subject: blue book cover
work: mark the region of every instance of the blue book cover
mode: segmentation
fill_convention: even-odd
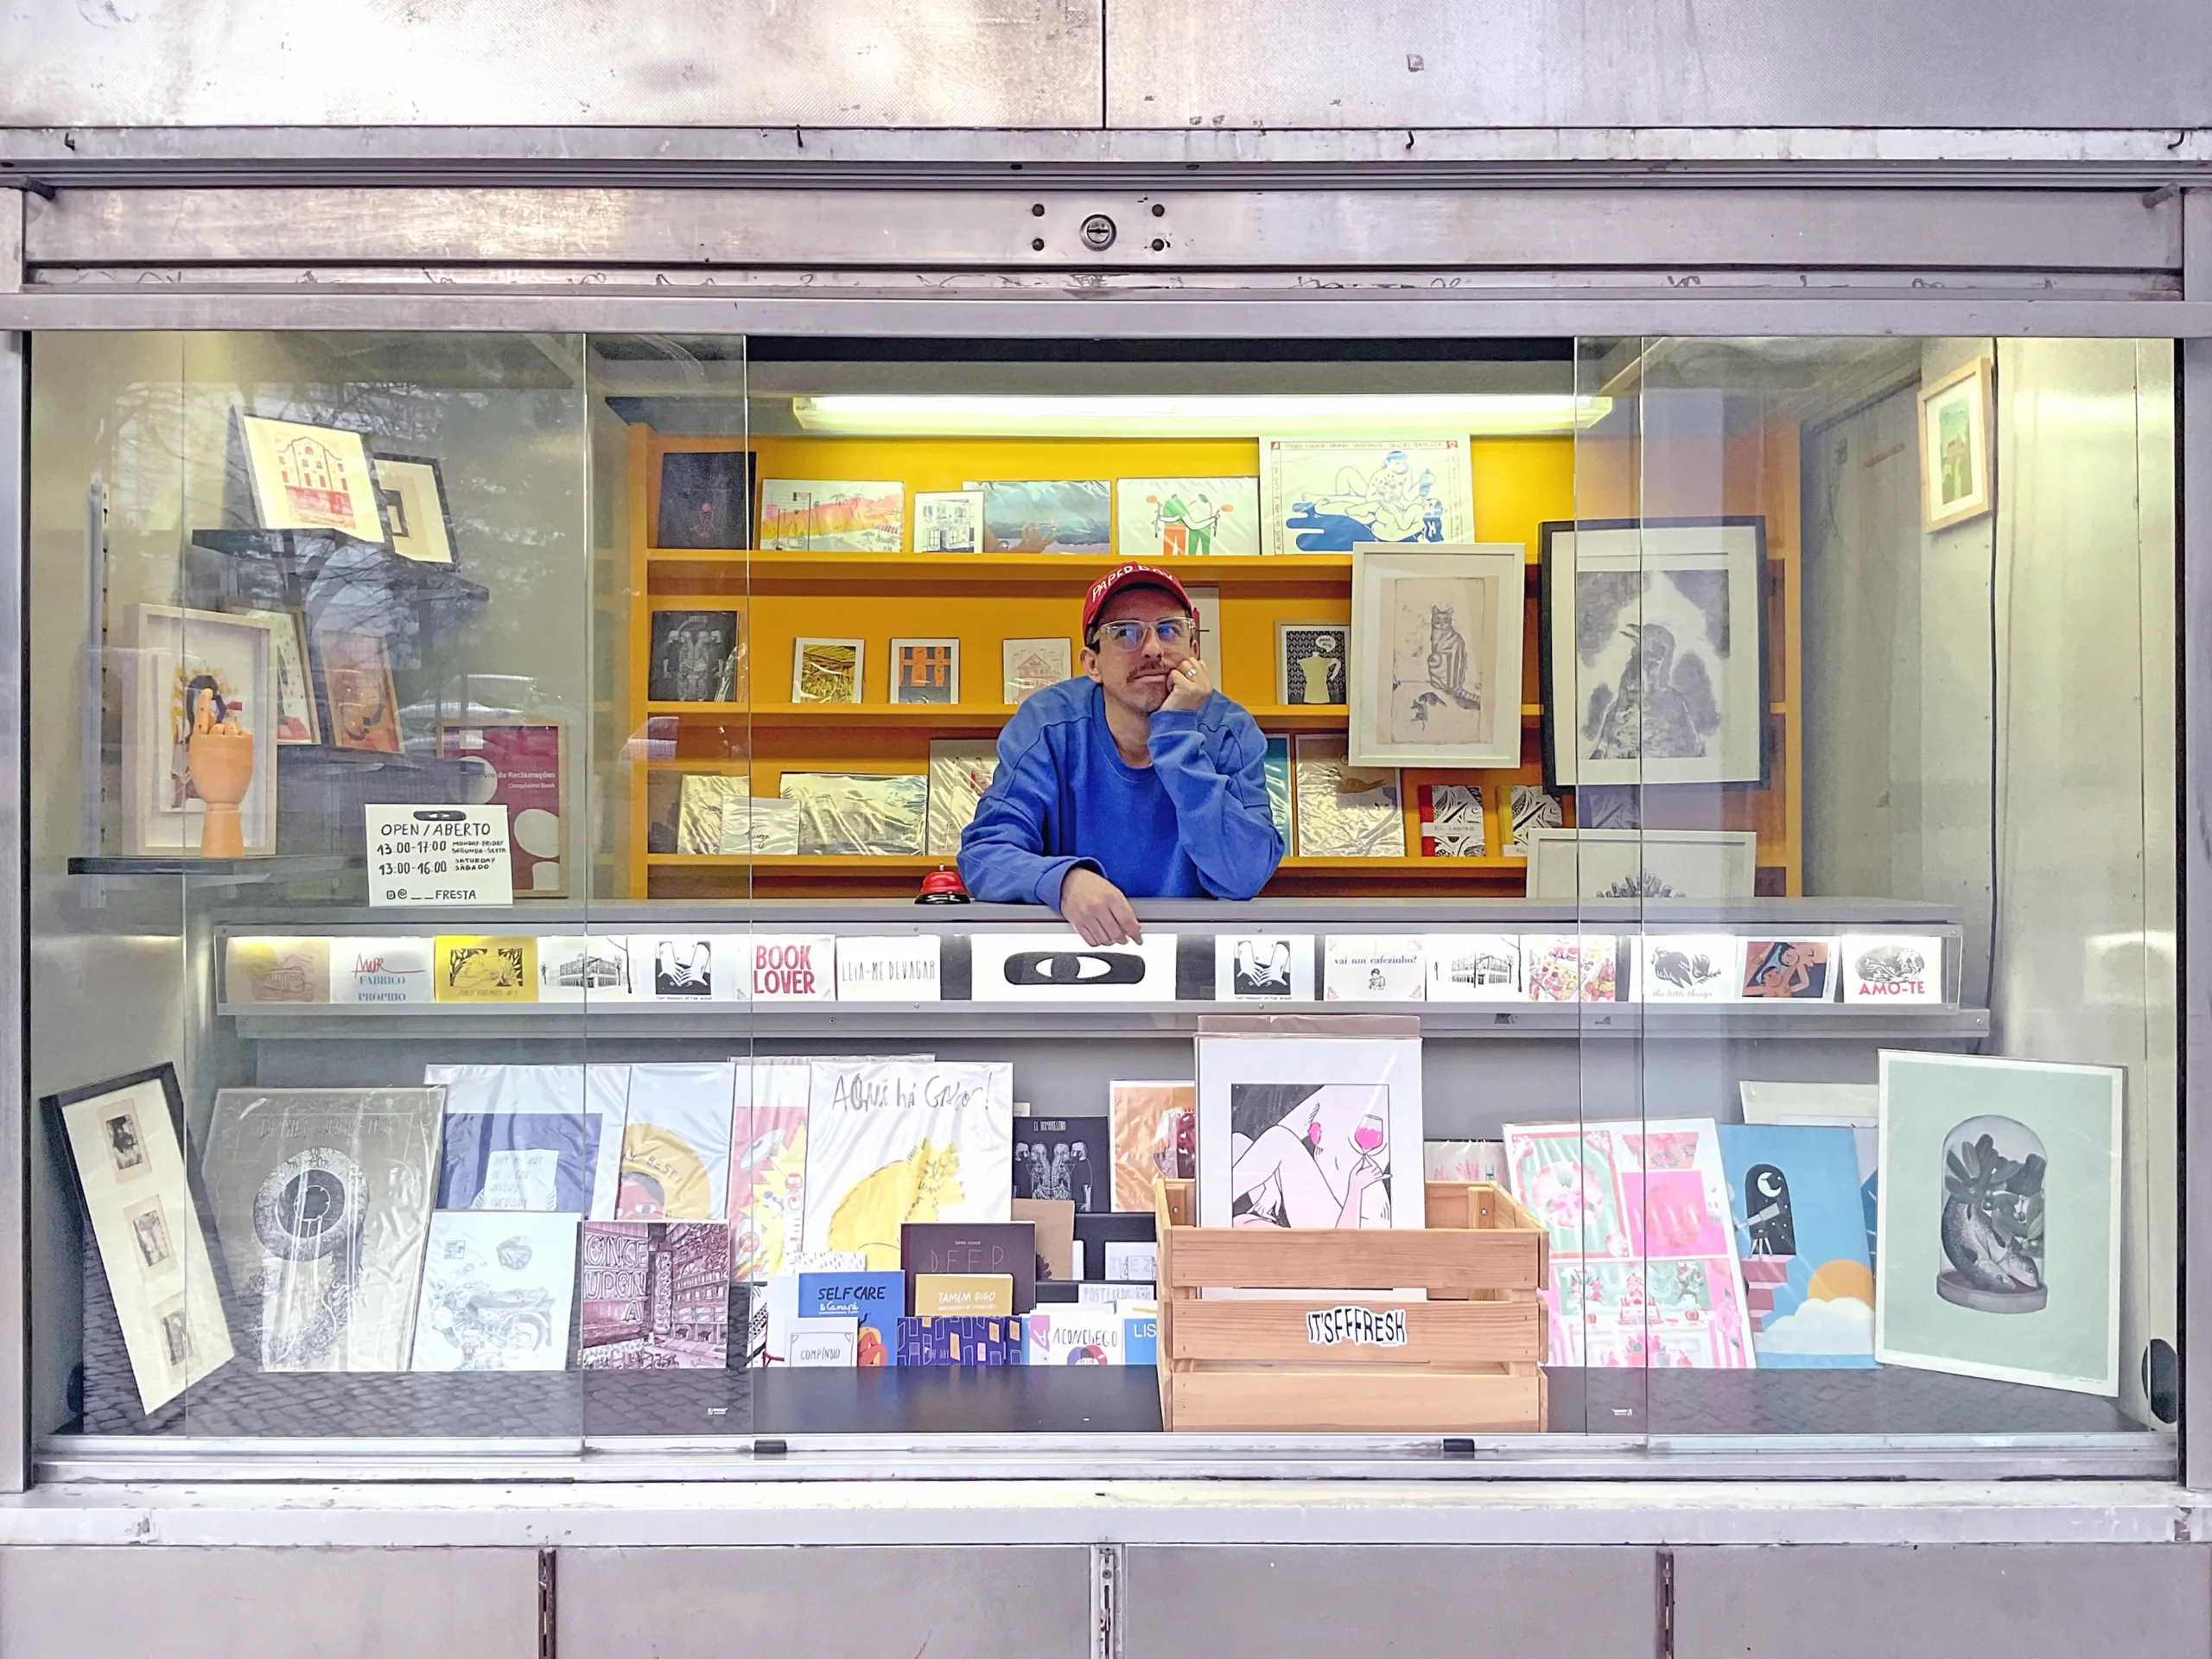
[[[1130,1313],[1124,1314],[1124,1363],[1130,1365],[1156,1365],[1157,1359],[1158,1314],[1154,1313],[1140,1315]]]
[[[1291,775],[1290,740],[1286,734],[1267,737],[1263,766],[1272,817],[1287,849],[1295,851],[1291,840],[1292,833],[1290,780]]]
[[[798,1274],[798,1317],[856,1316],[861,1322],[855,1363],[860,1368],[888,1366],[896,1363],[899,1321],[905,1310],[906,1275],[898,1270],[844,1274],[808,1272]]]
[[[591,1214],[594,1171],[598,1162],[601,1119],[598,1114],[579,1113],[448,1113],[443,1120],[443,1147],[436,1207],[442,1210],[528,1210]]]
[[[1778,1125],[1723,1125],[1718,1130],[1758,1367],[1764,1368],[1873,1368],[1873,1280],[1865,1229],[1858,1156],[1851,1130],[1847,1128]]]
[[[898,1363],[902,1366],[1001,1366],[1023,1363],[1021,1324],[1018,1318],[991,1316],[903,1316],[898,1322]]]

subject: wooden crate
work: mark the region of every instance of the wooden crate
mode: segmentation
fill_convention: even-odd
[[[1158,1181],[1159,1374],[1164,1426],[1170,1430],[1425,1433],[1537,1431],[1545,1425],[1546,1312],[1537,1294],[1548,1266],[1548,1236],[1533,1217],[1494,1184],[1427,1183],[1425,1230],[1291,1230],[1196,1227],[1194,1182]],[[1403,1345],[1315,1339],[1306,1316],[1339,1307],[1404,1314]],[[1296,1289],[1335,1287],[1319,1300],[1235,1300],[1200,1297],[1206,1288]],[[1395,1301],[1389,1291],[1423,1288],[1427,1301]]]

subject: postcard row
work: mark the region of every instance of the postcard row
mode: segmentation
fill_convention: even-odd
[[[1149,932],[1141,943],[1092,947],[1071,933],[1024,931],[861,936],[695,931],[622,935],[233,936],[226,940],[224,1001],[227,1006],[421,1004],[715,1004],[937,1001],[1100,1003],[1192,1001],[1241,1003],[1557,1002],[1946,1004],[1943,937],[1878,931],[1836,935],[1577,932],[1380,934],[1243,933],[1185,941],[1173,933]],[[1194,989],[1178,965],[1192,950],[1211,958],[1211,996]]]
[[[657,548],[814,552],[1033,553],[1152,558],[1346,551],[1361,542],[1443,542],[1465,540],[1472,524],[1471,450],[1464,436],[1410,436],[1396,439],[1258,439],[1258,474],[1058,480],[964,480],[960,490],[908,491],[904,480],[755,478],[754,456],[746,450],[671,451],[660,459],[655,542]]]

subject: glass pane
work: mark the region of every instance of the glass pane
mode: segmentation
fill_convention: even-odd
[[[293,334],[41,337],[34,360],[32,678],[35,1084],[35,1427],[42,1434],[533,1440],[855,1433],[1130,1433],[1172,1459],[1196,1429],[1270,1433],[1271,1456],[1433,1457],[1471,1433],[1530,1457],[1761,1435],[2044,1439],[2084,1458],[2140,1455],[2174,1409],[2173,370],[2164,346],[2071,341],[1085,342]],[[1465,1227],[1511,1232],[1477,1284],[1446,1268]],[[1160,569],[1089,620],[1091,586],[1132,558]],[[1332,1230],[1318,1259],[1281,1230]]]
[[[2171,1421],[2174,1198],[2161,1149],[2172,1134],[2172,382],[2170,349],[2123,341],[1642,340],[1609,344],[1609,392],[1637,430],[1633,524],[1618,533],[1633,567],[1611,687],[1580,686],[1582,753],[1617,728],[1639,758],[1617,808],[1638,853],[1642,1092],[1649,1129],[1718,1136],[1719,1182],[1733,1213],[1733,1294],[1755,1376],[1731,1380],[1671,1367],[1650,1383],[1652,1433],[2056,1437],[2074,1446]],[[1644,1233],[1654,1249],[1673,1225],[1646,1179]],[[1656,1259],[1645,1262],[1650,1325],[1670,1320]],[[1585,837],[1596,817],[1588,786],[1575,791]]]
[[[582,1419],[571,1364],[575,1225],[557,1211],[590,1199],[598,1130],[573,1068],[526,1098],[490,1087],[478,1070],[502,1051],[576,1052],[583,1010],[543,1010],[525,1039],[509,1005],[539,1001],[546,938],[582,909],[588,720],[590,578],[582,342],[563,337],[298,334],[51,335],[38,341],[33,467],[42,579],[33,594],[34,794],[54,804],[36,826],[36,1087],[57,1096],[40,1166],[39,1431],[231,1438],[421,1436],[575,1440]]]

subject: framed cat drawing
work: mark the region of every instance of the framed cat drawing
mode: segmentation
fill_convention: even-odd
[[[1525,549],[1521,543],[1405,544],[1370,543],[1352,550],[1353,603],[1350,684],[1350,758],[1354,765],[1460,768],[1516,766],[1520,763]]]

